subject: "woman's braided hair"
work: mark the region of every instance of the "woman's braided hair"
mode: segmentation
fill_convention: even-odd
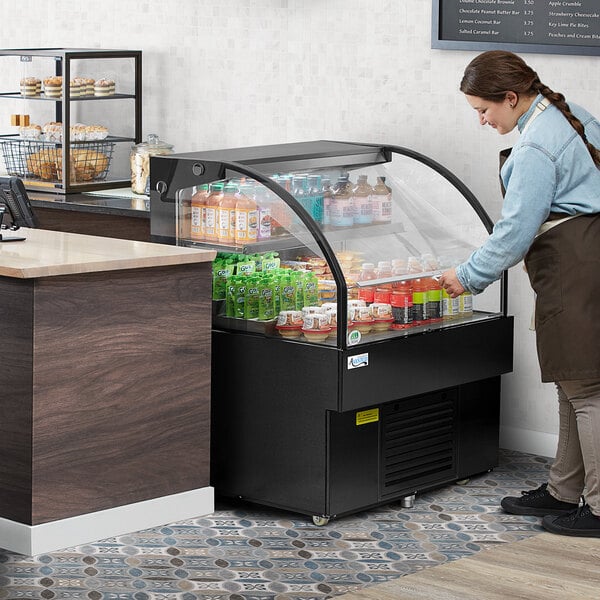
[[[529,96],[540,93],[559,109],[584,142],[595,164],[600,167],[600,151],[587,140],[583,124],[572,112],[563,94],[553,91],[547,86],[541,82],[536,72],[530,67],[517,55],[508,51],[495,50],[481,53],[467,65],[459,90],[465,94],[482,98],[492,102],[502,102],[509,91]]]

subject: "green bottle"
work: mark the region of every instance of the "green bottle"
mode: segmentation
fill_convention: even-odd
[[[261,278],[257,275],[252,275],[247,278],[247,283],[245,307],[245,319],[257,319],[259,316],[259,282]]]

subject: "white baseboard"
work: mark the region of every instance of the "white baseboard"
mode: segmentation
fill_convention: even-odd
[[[535,431],[508,427],[500,427],[500,447],[504,448],[546,457],[554,457],[556,453],[558,435]]]
[[[0,547],[13,552],[29,556],[55,551],[116,536],[206,515],[214,512],[214,490],[211,486],[181,493],[51,522],[32,526],[0,518]]]

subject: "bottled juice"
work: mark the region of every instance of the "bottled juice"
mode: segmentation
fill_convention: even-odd
[[[257,206],[258,212],[258,224],[257,239],[260,240],[268,239],[271,237],[272,229],[272,203],[269,189],[257,183],[254,189],[254,196],[253,198]]]
[[[428,321],[427,310],[427,280],[419,278],[414,280],[412,286],[413,290],[412,294],[413,304],[413,323],[415,326],[424,324]]]
[[[248,184],[243,184],[240,189],[235,206],[235,245],[241,245],[256,242],[258,234],[258,212],[256,202],[252,199],[253,193],[253,186]]]
[[[310,213],[314,221],[320,225],[323,223],[323,191],[321,179],[321,176],[317,175],[310,175],[308,178],[308,193],[310,200]]]
[[[360,282],[372,280],[377,277],[374,263],[363,263],[358,278]],[[364,287],[359,287],[358,295],[358,299],[363,300],[368,304],[372,303],[374,300],[375,286],[366,286]]]
[[[195,241],[204,241],[204,232],[205,208],[209,192],[208,185],[203,183],[193,195],[191,199],[191,215],[190,238]]]
[[[392,307],[392,312],[394,319],[391,329],[406,329],[412,327],[413,323],[413,292],[411,282],[405,280],[397,283],[390,296],[390,303]]]
[[[330,227],[337,229],[351,227],[354,225],[354,213],[351,186],[349,175],[346,173],[340,176],[334,187],[330,203]]]
[[[235,242],[235,210],[238,199],[238,189],[236,185],[231,183],[226,183],[223,189],[223,194],[219,202],[218,209],[218,222],[217,237],[218,243],[226,245],[233,245]]]
[[[330,225],[330,215],[332,194],[331,181],[329,178],[323,178],[322,181],[323,210],[323,215],[322,224],[324,229],[328,229]]]
[[[371,187],[368,183],[367,175],[360,175],[356,185],[352,191],[352,198],[354,213],[354,224],[361,225],[370,224],[373,222],[372,195],[373,191]]]
[[[292,213],[285,203],[280,198],[274,198],[272,202],[271,211],[272,224],[271,229],[271,235],[278,235],[285,234],[291,223]],[[288,175],[282,175],[280,176],[274,176],[273,179],[288,192],[292,193],[292,177]]]
[[[442,320],[443,311],[442,294],[442,288],[438,281],[432,278],[428,278],[426,281],[427,285],[427,319],[431,322],[438,322]]]
[[[206,241],[218,241],[218,218],[219,204],[223,194],[223,183],[211,183],[209,186],[209,192],[204,209],[205,216],[204,221],[204,229],[203,236]]]
[[[390,223],[392,219],[392,198],[391,189],[385,183],[385,177],[377,177],[377,181],[374,187],[373,185],[372,202],[373,223],[381,224],[386,223]]]
[[[399,275],[406,274],[408,271],[407,263],[405,259],[401,259],[397,258],[392,260],[391,263],[393,275]]]
[[[459,297],[451,298],[446,291],[447,290],[442,290],[442,316],[443,320],[453,320],[458,318],[459,314],[460,302]]]
[[[469,317],[473,315],[473,297],[471,292],[466,291],[459,296],[459,317]]]
[[[390,261],[379,261],[377,267],[375,271],[377,279],[388,278],[393,277],[393,273],[392,266]],[[386,283],[378,285],[381,287],[388,288],[392,288],[392,283]]]
[[[306,175],[298,175],[293,177],[292,182],[292,189],[291,193],[309,215],[311,214],[310,199],[308,189],[308,180]]]

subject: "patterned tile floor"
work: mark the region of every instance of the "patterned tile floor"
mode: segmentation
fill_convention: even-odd
[[[59,552],[27,557],[0,550],[0,600],[22,599],[139,600],[322,600],[473,554],[490,545],[516,541],[541,532],[539,518],[508,515],[499,510],[499,499],[505,495],[516,495],[545,481],[551,459],[503,450],[499,467],[462,485],[452,485],[417,496],[414,507],[407,510],[396,503],[331,521],[327,527],[315,527],[310,519],[302,516],[256,506],[218,503],[215,514],[73,548]]]

